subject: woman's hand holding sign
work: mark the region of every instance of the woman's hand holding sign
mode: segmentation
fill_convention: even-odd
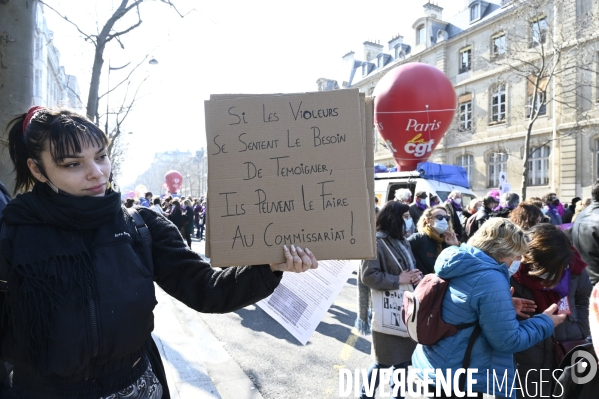
[[[316,269],[318,266],[318,262],[313,253],[307,248],[304,250],[291,244],[291,251],[285,244],[283,247],[286,261],[278,264],[270,264],[271,270],[274,271],[284,271],[300,273],[312,269]]]

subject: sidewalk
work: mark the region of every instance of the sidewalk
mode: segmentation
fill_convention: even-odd
[[[213,334],[209,330],[203,320],[197,313],[168,295],[156,285],[156,296],[158,303],[154,311],[155,319],[155,328],[153,336],[159,349],[164,363],[171,399],[212,399],[216,398],[229,399],[263,399],[259,392],[237,363],[233,360]],[[191,248],[202,255],[204,251],[204,242],[193,241]]]

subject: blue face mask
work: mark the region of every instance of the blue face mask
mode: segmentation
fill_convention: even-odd
[[[510,277],[515,274],[518,270],[520,266],[521,262],[520,260],[513,260],[511,265],[509,267],[509,275]]]

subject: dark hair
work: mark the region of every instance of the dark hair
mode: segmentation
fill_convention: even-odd
[[[407,212],[409,212],[409,205],[406,204],[399,201],[388,201],[379,212],[376,219],[376,231],[384,231],[388,233],[390,237],[400,240],[404,238],[405,226],[403,215]]]
[[[542,200],[544,204],[550,204],[550,197],[553,196],[557,196],[556,193],[548,193],[543,196]]]
[[[153,203],[155,205],[160,205],[161,203],[161,199],[159,197],[155,197],[157,198],[154,198]]]
[[[146,192],[145,195],[146,199],[148,196],[153,197],[153,196],[152,192]]]
[[[128,198],[126,200],[125,207],[127,208],[131,208],[134,204],[134,199]]]
[[[599,201],[599,179],[593,186],[591,194],[594,201]]]
[[[108,147],[110,141],[103,131],[86,117],[66,109],[50,108],[43,107],[35,112],[24,130],[23,125],[27,114],[22,114],[11,120],[7,126],[8,134],[7,144],[10,156],[15,168],[16,178],[14,194],[20,191],[28,191],[37,181],[31,172],[26,161],[30,158],[36,161],[41,172],[44,173],[40,155],[44,150],[49,150],[52,159],[55,163],[62,162],[67,156],[82,152],[82,148],[92,145]]]
[[[529,197],[525,202],[535,206],[536,207],[540,209],[544,208],[543,207],[543,202],[541,198],[537,197]]]
[[[510,214],[509,219],[523,229],[528,230],[535,225],[539,223],[539,217],[542,221],[543,217],[543,212],[536,206],[532,204],[528,203],[520,203]]]
[[[180,208],[181,206],[180,200],[179,199],[174,199],[172,202],[172,206],[173,204],[176,208]]]
[[[529,270],[528,275],[536,277],[540,277],[546,274],[546,277],[542,277],[544,286],[548,288],[553,287],[559,282],[567,265],[569,264],[573,256],[570,243],[565,233],[555,226],[548,223],[540,223],[530,229],[528,233],[531,239],[528,250],[523,256],[522,261],[529,265]]]
[[[494,203],[497,204],[498,204],[498,200],[494,197],[489,195],[483,198],[483,205],[487,207],[489,207],[489,205]]]

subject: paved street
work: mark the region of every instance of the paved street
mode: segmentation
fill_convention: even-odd
[[[371,363],[370,352],[370,337],[360,337],[352,333],[357,307],[355,297],[356,277],[353,273],[307,345],[303,346],[296,339],[258,307],[250,306],[229,314],[198,314],[159,290],[157,294],[159,303],[156,310],[156,337],[165,362],[172,399],[219,398],[285,399],[308,398],[339,398],[339,369],[367,369]],[[203,242],[193,241],[193,249],[203,254]],[[350,397],[357,397],[352,390]]]

